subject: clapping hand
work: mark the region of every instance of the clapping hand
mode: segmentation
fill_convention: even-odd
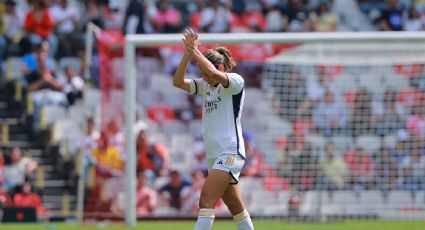
[[[185,45],[185,52],[190,55],[192,55],[195,49],[197,49],[198,45],[200,44],[199,41],[198,34],[196,34],[196,32],[191,29],[186,29],[186,30],[184,33],[184,38],[182,39]]]

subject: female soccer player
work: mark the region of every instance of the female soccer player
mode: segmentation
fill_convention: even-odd
[[[203,138],[209,166],[209,174],[202,189],[199,204],[200,208],[197,221],[194,230],[210,230],[214,220],[214,209],[218,200],[222,198],[232,214],[239,230],[250,230],[254,229],[249,213],[245,209],[238,184],[238,178],[245,161],[245,152],[240,119],[244,100],[244,80],[240,75],[230,72],[236,65],[230,53],[227,48],[220,47],[201,53],[198,49],[199,42],[197,33],[189,29],[184,34],[185,53],[174,76],[173,85],[192,94],[198,94],[203,96],[202,118],[203,122]],[[191,59],[198,63],[202,75],[201,79],[192,80],[184,78],[187,65]]]

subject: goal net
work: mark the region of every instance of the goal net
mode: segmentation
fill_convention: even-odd
[[[239,183],[248,211],[256,217],[308,220],[319,220],[337,218],[359,218],[408,219],[425,217],[425,91],[425,35],[421,33],[404,34],[398,33],[376,33],[300,34],[200,34],[201,50],[219,46],[228,46],[239,64],[235,71],[245,78],[245,103],[242,115],[242,124],[247,152],[247,160]],[[181,35],[131,35],[126,37],[124,57],[118,55],[111,60],[122,88],[114,89],[126,102],[111,99],[114,103],[103,100],[99,107],[108,106],[107,119],[118,119],[122,125],[121,135],[125,136],[122,148],[126,168],[121,183],[113,181],[98,189],[106,189],[111,205],[101,210],[115,217],[125,217],[128,224],[134,223],[135,218],[193,217],[197,216],[197,202],[204,177],[205,165],[201,125],[201,98],[188,95],[172,86],[172,76],[182,55]],[[216,212],[217,217],[231,217],[223,202],[218,202]],[[187,70],[187,78],[197,78],[201,75],[195,64],[191,63]],[[156,198],[141,199],[141,183],[149,188]],[[146,151],[140,148],[140,130],[147,135],[150,144]],[[170,181],[184,181],[182,188],[170,188]],[[143,150],[150,156],[151,165],[142,163]],[[108,188],[112,191],[121,189],[124,193],[107,192]],[[169,163],[164,170],[151,167],[160,167]],[[156,157],[165,154],[166,158]]]

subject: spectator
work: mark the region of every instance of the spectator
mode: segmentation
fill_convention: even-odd
[[[54,22],[49,11],[47,7],[47,0],[35,0],[33,3],[33,7],[31,11],[26,15],[24,26],[24,30],[29,34],[28,38],[32,45],[40,44],[44,40],[48,40],[50,47],[50,51],[49,55],[54,58],[58,47],[58,42],[57,38],[53,33],[54,26]]]
[[[0,21],[3,20],[4,30],[0,29],[0,61],[4,59],[9,51],[11,46],[19,43],[23,35],[23,27],[25,15],[24,11],[16,7],[16,2],[13,0],[5,0],[5,10],[4,15],[0,13],[3,17],[0,16]],[[4,33],[3,36],[1,34]]]
[[[292,187],[298,191],[306,191],[314,189],[320,180],[319,169],[318,157],[312,155],[311,145],[305,142],[302,152],[298,155],[293,157],[292,162],[292,166],[291,183]]]
[[[202,32],[213,33],[220,33],[229,32],[232,19],[231,13],[229,9],[222,5],[219,0],[211,0],[210,5],[206,8],[201,11],[200,29]]]
[[[391,157],[395,160],[399,168],[401,166],[402,162],[404,162],[406,157],[409,157],[411,153],[411,146],[410,135],[407,131],[403,130],[399,130],[397,133],[397,140],[395,148],[391,149],[390,148],[390,153]]]
[[[407,190],[414,191],[423,190],[425,185],[425,179],[424,181],[425,173],[425,157],[422,153],[422,148],[418,144],[414,144],[411,149],[411,155],[404,158],[403,162],[401,164],[401,168],[403,176],[403,183],[402,187]]]
[[[145,23],[150,23],[146,20],[148,20],[148,16],[146,12],[147,6],[144,0],[131,0],[128,4],[125,14],[124,18],[123,29],[123,34],[143,34],[146,32],[145,27]]]
[[[81,21],[85,32],[87,30],[87,26],[90,22],[102,29],[106,28],[105,27],[105,20],[103,15],[98,5],[95,0],[88,0],[84,2],[85,4],[86,14],[83,15]]]
[[[324,175],[323,180],[321,184],[325,190],[330,190],[343,189],[348,178],[349,174],[348,168],[343,159],[339,157],[335,156],[335,150],[332,145],[328,144],[325,149],[326,153],[326,158],[321,164],[321,169]]]
[[[136,212],[138,217],[149,216],[153,212],[157,205],[157,197],[158,195],[156,191],[147,186],[147,177],[144,171],[140,171],[137,175],[136,199]],[[125,206],[125,191],[120,191],[113,199],[111,209],[115,214],[123,215],[126,209]]]
[[[406,16],[405,16],[403,21],[404,23],[403,27],[405,31],[422,31],[425,29],[424,20],[422,19],[420,14],[415,7],[411,7],[407,12]]]
[[[204,173],[205,177],[208,175],[208,165],[206,157],[206,155],[203,143],[202,141],[196,141],[193,146],[193,152],[195,159],[195,164],[196,164],[193,170],[196,171],[200,171]]]
[[[402,128],[403,122],[403,108],[397,102],[397,92],[390,89],[387,89],[385,93],[384,100],[381,107],[375,106],[374,111],[374,122],[376,129],[378,135],[383,136],[394,133],[399,129]]]
[[[195,216],[198,214],[199,208],[199,200],[203,184],[204,184],[205,180],[205,176],[203,172],[201,171],[195,171],[193,172],[192,173],[192,185],[190,186],[185,186],[182,190],[181,192],[182,206],[180,210],[180,213],[187,215]]]
[[[304,79],[302,79],[298,71],[293,70],[289,72],[289,76],[283,79],[281,85],[276,82],[276,95],[279,105],[279,114],[291,122],[295,122],[300,116],[302,117],[305,111],[309,107],[309,103],[306,99],[306,87]]]
[[[154,210],[157,204],[157,192],[147,186],[147,177],[146,175],[142,170],[138,175],[136,195],[137,212],[137,216],[145,216],[151,214]]]
[[[383,31],[399,31],[403,30],[403,12],[399,9],[398,5],[399,1],[397,0],[386,0],[387,4],[387,8],[385,9],[381,12],[381,16],[378,21],[378,27]]]
[[[254,141],[252,137],[252,134],[248,132],[244,132],[243,134],[244,142],[246,157],[244,166],[240,176],[259,177],[265,176],[265,169],[266,167],[264,157],[262,153],[256,149],[254,145]]]
[[[67,99],[69,105],[73,105],[77,100],[82,99],[83,95],[84,81],[82,77],[74,74],[74,69],[70,66],[66,66],[64,70],[65,74],[65,82],[63,83],[63,87],[62,92],[66,94]]]
[[[247,4],[245,10],[242,15],[242,22],[244,26],[248,31],[249,32],[263,32],[266,28],[266,22],[264,16],[261,11],[261,6],[258,2],[254,1],[256,2],[251,2]]]
[[[313,112],[313,119],[317,128],[318,128],[321,133],[327,137],[337,134],[346,134],[347,132],[348,117],[347,108],[342,104],[336,101],[334,93],[328,89],[327,89],[325,93],[324,99],[317,105]]]
[[[361,89],[357,92],[354,100],[354,104],[351,111],[350,120],[350,126],[352,130],[352,135],[356,136],[367,133],[371,133],[373,125],[372,120],[372,111],[371,100],[372,102],[371,94],[365,89]]]
[[[83,162],[84,162],[82,167],[84,168],[83,174],[84,178],[88,179],[88,175],[89,165],[96,165],[96,160],[91,154],[96,147],[99,136],[99,132],[95,131],[95,124],[93,118],[87,118],[86,123],[84,129],[86,133],[74,139],[73,143],[71,143],[71,147],[70,152],[75,156],[78,152],[85,158]]]
[[[182,178],[179,172],[175,170],[174,170],[172,171],[171,171],[169,176],[170,180],[171,181],[162,187],[161,187],[159,191],[161,199],[163,199],[168,206],[174,208],[178,210],[182,207],[182,198],[181,191],[182,191],[184,187],[192,185],[190,183],[182,179]]]
[[[118,149],[114,146],[109,143],[109,137],[105,131],[102,131],[98,140],[97,148],[92,151],[91,155],[95,159],[96,171],[96,182],[98,187],[100,191],[100,200],[99,204],[103,202],[110,203],[117,193],[121,191],[124,185],[123,174],[124,163],[122,162],[121,155]]]
[[[170,6],[169,0],[159,0],[157,3],[157,11],[153,18],[153,25],[156,31],[160,33],[176,33],[181,30],[182,26],[182,21],[180,12]]]
[[[346,152],[344,158],[350,172],[350,174],[348,182],[352,189],[370,189],[373,183],[373,162],[371,157],[362,147],[358,147],[353,150]]]
[[[3,206],[9,206],[13,205],[13,203],[9,195],[8,194],[7,190],[6,190],[1,187],[2,183],[0,180],[0,209]]]
[[[138,159],[138,169],[143,170],[150,174],[151,174],[150,179],[153,179],[158,176],[167,176],[170,164],[170,160],[168,152],[165,147],[160,144],[156,143],[149,143],[148,137],[145,130],[143,129],[138,133],[136,141],[137,147],[136,147]]]
[[[106,176],[118,176],[122,175],[123,163],[121,159],[120,153],[116,147],[109,144],[109,140],[108,136],[105,132],[101,132],[99,139],[98,138],[97,148],[93,150],[91,154],[96,160],[96,167],[98,171]]]
[[[418,76],[410,78],[410,86],[414,87],[418,89],[423,93],[425,92],[425,65],[420,65],[420,70],[418,72]]]
[[[385,191],[391,190],[396,188],[398,170],[397,167],[397,163],[394,158],[391,157],[389,149],[385,148],[380,148],[380,149],[374,163],[375,167],[374,172],[375,170],[375,182],[378,189]]]
[[[21,192],[14,195],[13,200],[14,205],[18,207],[34,207],[36,210],[37,216],[42,217],[48,217],[49,214],[47,210],[43,206],[42,201],[39,195],[33,192],[32,191],[32,187],[30,183],[29,182],[25,182],[22,186],[22,190]]]
[[[22,74],[25,75],[30,74],[30,73],[38,70],[38,58],[42,55],[47,55],[50,51],[50,46],[48,42],[47,41],[43,41],[38,45],[36,46],[35,51],[36,52],[25,54],[22,58],[23,66],[21,70]],[[50,71],[54,71],[55,66],[54,65],[54,59],[48,56],[46,62],[45,67]]]
[[[331,11],[328,0],[320,0],[318,5],[315,11],[310,14],[310,18],[312,30],[316,32],[332,32],[337,30],[338,22],[338,18],[335,12]]]
[[[63,88],[59,81],[57,81],[53,74],[47,67],[47,54],[40,46],[37,51],[37,70],[31,72],[25,76],[27,83],[27,89],[30,94],[34,104],[34,127],[39,129],[40,121],[40,111],[43,105],[58,105],[67,106],[67,101],[66,96],[61,91]]]
[[[4,171],[4,176],[6,179],[4,186],[7,190],[14,192],[15,186],[22,184],[33,175],[33,173],[38,166],[37,162],[29,158],[22,156],[22,152],[20,148],[16,147],[12,149],[10,157],[10,164],[5,166]]]
[[[293,162],[294,157],[298,156],[303,152],[304,144],[299,138],[294,135],[289,135],[286,139],[286,143],[284,147],[284,149],[280,157],[279,162],[278,171],[278,175],[284,177],[289,176],[295,166]]]
[[[425,138],[425,97],[422,97],[422,98],[419,102],[414,105],[412,111],[412,115],[407,119],[407,123],[406,125],[407,129],[414,139],[420,139],[424,140]]]
[[[283,25],[284,31],[291,32],[308,32],[310,29],[309,16],[309,12],[302,0],[290,0],[287,5],[287,7],[283,8],[282,12],[283,18]]]
[[[12,204],[12,200],[10,198],[8,194],[8,192],[6,189],[5,190],[3,185],[6,181],[6,178],[3,171],[4,171],[4,167],[5,165],[3,152],[0,149],[0,207],[3,206],[7,206]]]
[[[326,80],[326,77],[324,73],[318,73],[317,76],[317,81],[310,81],[308,85],[307,86],[307,95],[310,102],[311,106],[313,106],[319,102],[321,101],[325,94],[327,88],[329,88],[328,83]]]
[[[284,28],[283,27],[283,19],[282,14],[280,10],[278,5],[272,5],[268,10],[265,16],[266,26],[266,31],[269,32],[282,32]]]
[[[55,30],[59,40],[59,48],[57,56],[59,57],[68,56],[76,56],[76,51],[81,48],[79,46],[80,39],[79,35],[78,30],[80,26],[80,13],[77,8],[70,5],[68,0],[59,0],[59,3],[55,4],[50,8],[50,12],[53,20],[55,24]]]

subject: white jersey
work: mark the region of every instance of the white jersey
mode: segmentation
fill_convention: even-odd
[[[238,154],[245,158],[245,151],[241,125],[241,116],[244,100],[244,81],[242,77],[235,73],[226,73],[229,80],[229,85],[226,89],[220,84],[216,87],[210,86],[207,82],[202,79],[191,80],[190,85],[190,93],[195,94],[203,95],[202,122],[202,128],[205,150],[207,155],[207,159],[211,159],[216,158],[220,153]]]

